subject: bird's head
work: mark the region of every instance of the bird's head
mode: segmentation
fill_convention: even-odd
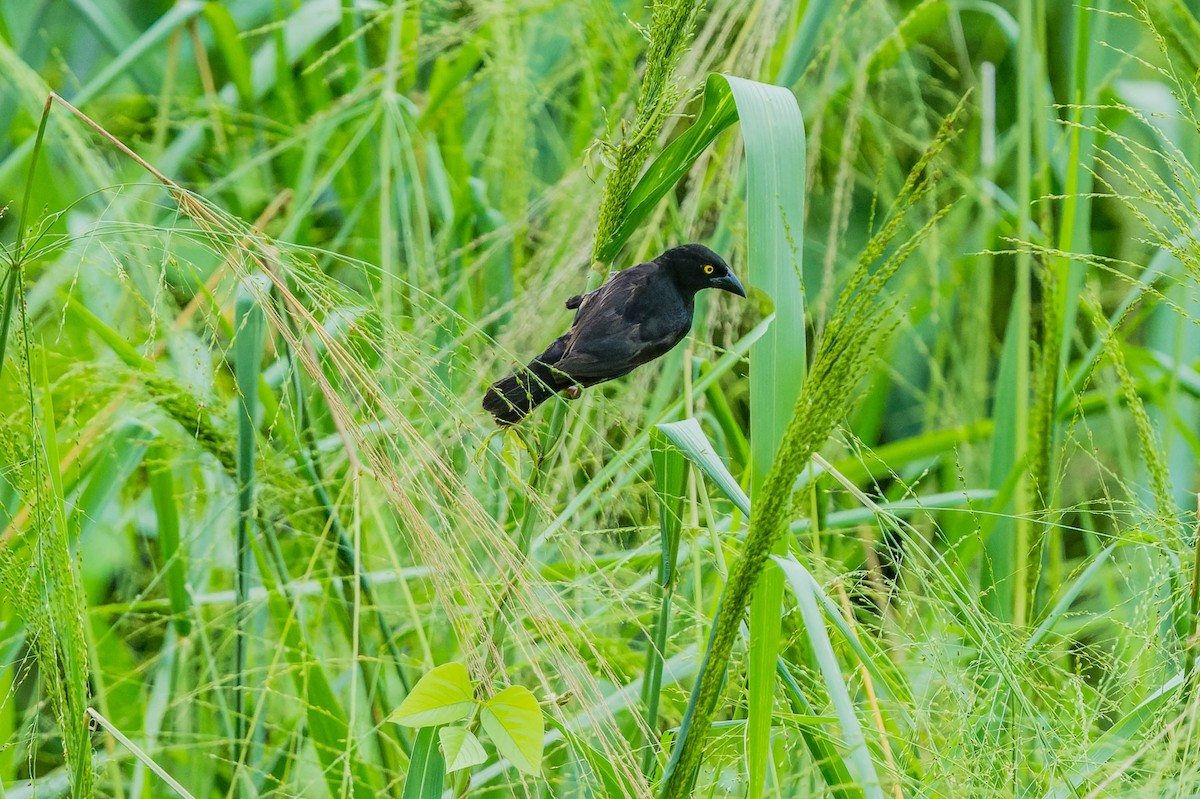
[[[666,251],[655,259],[671,276],[679,289],[693,293],[706,288],[714,288],[724,290],[745,297],[745,289],[724,260],[709,248],[699,244],[687,244]]]

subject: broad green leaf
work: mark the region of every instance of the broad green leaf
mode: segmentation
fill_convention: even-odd
[[[678,422],[663,423],[656,426],[658,430],[678,448],[683,455],[703,472],[747,517],[750,513],[750,500],[714,449],[703,430],[695,419],[686,419]]]
[[[628,200],[622,225],[599,252],[602,261],[615,251],[721,131],[739,119],[746,153],[749,281],[752,288],[767,295],[775,311],[767,330],[751,350],[751,475],[761,480],[768,472],[799,395],[807,363],[801,278],[806,152],[804,124],[794,96],[785,88],[725,75],[710,75],[706,83],[703,111],[692,127],[667,147],[647,171]],[[750,612],[750,708],[746,744],[751,796],[762,794],[767,772],[782,603],[782,578],[768,568],[754,591]],[[748,516],[751,501],[725,467],[694,420],[660,427],[726,494]],[[691,723],[693,706],[689,704],[678,740],[684,741]]]
[[[474,734],[464,728],[445,726],[438,730],[442,753],[446,762],[446,772],[452,772],[473,767],[486,761],[487,755],[482,745]]]
[[[750,351],[750,493],[754,499],[771,468],[805,380],[807,359],[804,292],[801,285],[804,196],[806,181],[806,139],[802,116],[793,94],[784,88],[727,76],[738,112],[746,155],[747,188],[748,280],[754,291],[765,293],[774,309],[774,322]],[[783,576],[768,564],[753,592],[749,611],[748,722],[745,741],[751,796],[763,795],[767,773],[782,615]],[[786,552],[786,539],[781,537],[772,551],[779,556]]]
[[[441,799],[444,788],[446,765],[441,752],[436,742],[435,727],[426,727],[418,733],[411,756],[402,794],[402,799]]]
[[[467,717],[474,707],[473,686],[466,668],[463,664],[454,662],[441,665],[422,676],[409,694],[389,716],[387,720],[411,727],[427,727],[450,723]]]
[[[536,699],[530,691],[522,686],[510,686],[497,694],[485,703],[481,712],[481,724],[495,744],[500,754],[510,760],[520,772],[531,775],[540,775],[544,741],[544,719]]]

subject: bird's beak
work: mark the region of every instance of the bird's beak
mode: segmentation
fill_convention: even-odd
[[[713,281],[710,285],[714,288],[721,289],[733,293],[742,297],[746,297],[746,292],[739,280],[731,271],[726,275]]]

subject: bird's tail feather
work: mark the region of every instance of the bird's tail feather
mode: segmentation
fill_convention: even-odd
[[[524,369],[493,384],[486,393],[483,400],[483,408],[494,416],[497,424],[510,425],[518,423],[532,410],[555,394],[560,388],[561,378],[556,378],[556,373],[552,368],[536,359]]]

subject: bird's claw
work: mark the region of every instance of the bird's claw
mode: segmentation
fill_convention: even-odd
[[[578,385],[572,385],[563,390],[563,392],[566,397],[571,400],[578,399],[582,394],[582,387]]]

